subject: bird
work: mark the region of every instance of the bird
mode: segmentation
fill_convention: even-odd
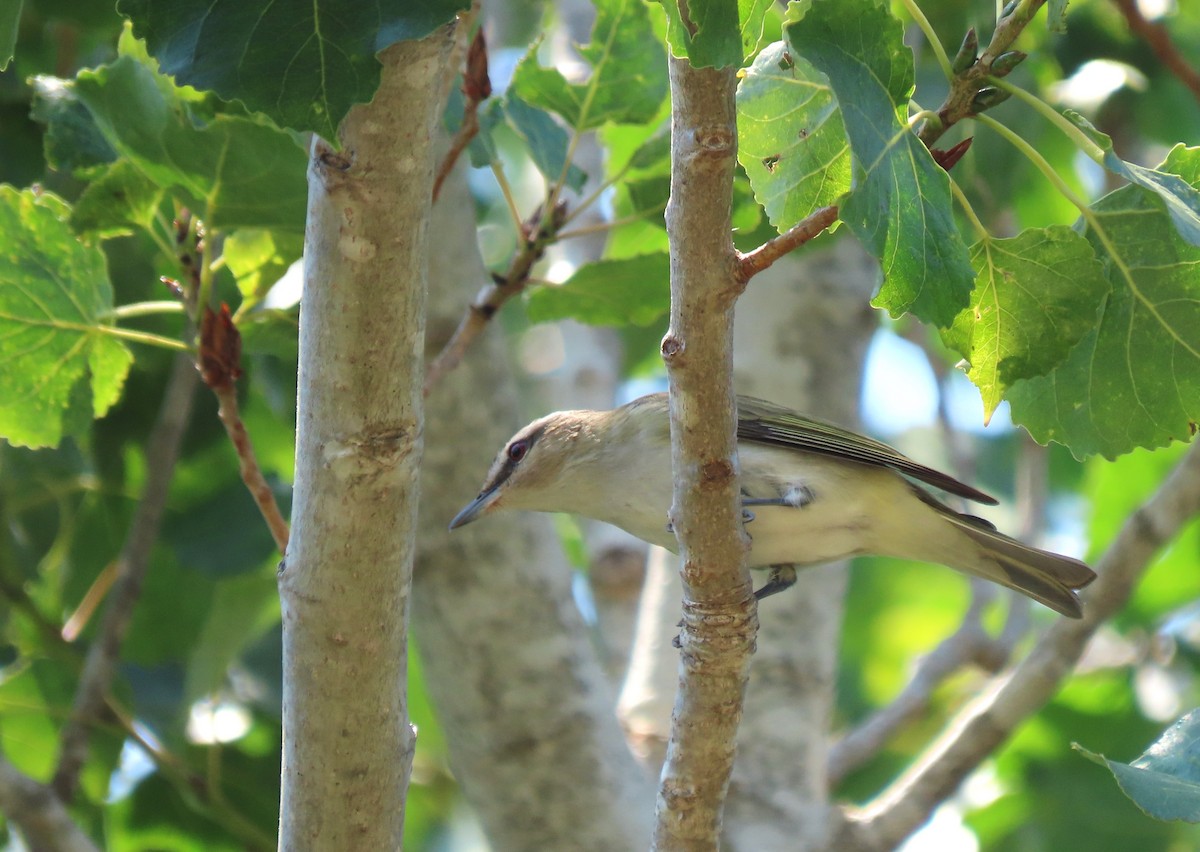
[[[796,568],[870,554],[938,564],[1011,588],[1070,618],[1082,618],[1082,604],[1077,593],[1097,576],[1084,562],[1026,545],[998,531],[991,522],[949,507],[918,482],[977,503],[996,505],[997,499],[944,473],[918,463],[884,443],[757,398],[737,396],[737,430],[742,512],[750,542],[748,567],[770,570],[770,577],[754,595],[761,600],[795,583]],[[609,411],[574,410],[551,413],[522,427],[497,454],[477,497],[465,506],[450,523],[451,531],[499,510],[566,512],[612,524],[647,542],[678,553],[677,539],[666,517],[674,497],[667,393],[646,395]]]

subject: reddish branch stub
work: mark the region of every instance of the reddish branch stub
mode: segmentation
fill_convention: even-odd
[[[216,312],[206,306],[201,324],[199,362],[202,378],[209,387],[215,389],[230,387],[241,374],[240,366],[241,344],[240,334],[234,324],[227,304],[222,303],[220,311]]]
[[[477,32],[468,50],[465,73],[462,88],[463,94],[472,101],[479,102],[485,100],[491,95],[492,91],[488,70],[487,49],[483,31],[481,27]]]
[[[973,137],[968,137],[947,150],[931,148],[930,152],[934,159],[942,168],[948,172],[959,161],[969,148],[973,140]]]

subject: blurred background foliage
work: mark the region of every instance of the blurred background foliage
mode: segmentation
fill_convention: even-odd
[[[73,814],[112,850],[273,847],[279,773],[280,630],[273,544],[243,487],[211,395],[200,392],[171,489],[168,515],[122,656],[118,699],[125,712],[96,737]],[[1117,759],[1133,759],[1170,722],[1200,702],[1195,662],[1200,658],[1200,531],[1194,524],[1158,559],[1122,616],[1102,631],[1077,674],[1050,706],[1025,725],[907,847],[1001,850],[1184,850],[1200,845],[1194,828],[1149,820],[1119,792],[1108,774],[1067,747],[1073,741]],[[139,346],[121,399],[108,415],[51,450],[0,447],[0,744],[11,763],[38,779],[49,776],[94,618],[88,616],[121,545],[145,472],[145,445],[173,356]],[[1193,96],[1128,29],[1110,0],[1076,0],[1065,36],[1034,24],[1019,44],[1031,56],[1010,78],[1057,105],[1077,108],[1114,139],[1126,159],[1153,165],[1177,140],[1200,140],[1200,111]],[[838,689],[838,722],[849,727],[896,696],[918,660],[958,625],[969,596],[966,584],[945,582],[942,568],[865,559],[853,569]],[[1012,503],[1012,471],[1024,442],[1002,414],[983,432],[978,395],[960,373],[929,368],[926,353],[941,347],[913,322],[882,322],[868,367],[863,413],[868,427],[920,458],[939,458],[944,440],[936,422],[939,407],[965,432],[982,486]],[[78,70],[114,61],[123,22],[107,3],[24,0],[14,60],[0,76],[0,181],[20,188],[36,184],[75,201],[86,184],[70,171],[49,166],[47,126],[31,117],[35,75],[72,78]],[[1179,457],[1181,447],[1078,464],[1061,446],[1048,451],[1049,534],[1054,547],[1095,557]],[[1005,142],[966,123],[944,145],[973,132],[975,143],[953,173],[987,226],[1000,233],[1075,220],[1075,211]],[[475,849],[481,842],[464,813],[415,655],[410,668],[410,710],[420,733],[406,823],[408,849]],[[285,503],[294,458],[295,339],[270,333],[248,347],[240,403],[260,461]],[[667,191],[665,159],[631,170],[605,202],[611,217],[642,217],[614,233],[604,252],[610,261],[667,251],[660,213]],[[534,324],[557,315],[546,291],[504,310],[499,331],[511,339],[514,367],[528,375],[530,413],[543,410],[536,382],[562,368],[566,340],[558,327]],[[840,785],[839,797],[863,799],[898,772],[984,679],[965,672],[938,690],[933,711]],[[488,10],[493,82],[500,91],[535,34],[561,43],[565,12],[553,5],[516,0]],[[621,330],[621,371],[639,393],[662,378],[657,346],[665,326],[666,282],[661,263],[641,260],[629,275],[662,279],[638,325]],[[138,231],[103,243],[117,305],[164,298],[161,248]],[[1093,199],[1110,187],[1105,176],[1037,115],[1011,100],[994,114],[1032,143],[1077,190]],[[488,169],[473,171],[484,260],[502,270],[517,247],[505,205]],[[524,140],[501,124],[493,137],[522,211],[536,207],[545,190]],[[990,33],[992,3],[927,0],[921,6],[952,54],[968,25]],[[640,127],[608,127],[599,134],[610,174],[658,130],[666,109]],[[1200,4],[1163,1],[1161,11],[1183,56],[1200,57]],[[735,213],[739,248],[753,247],[773,233],[740,174]],[[917,57],[917,100],[927,109],[941,102],[947,84],[915,27],[909,32]],[[147,317],[138,327],[178,337],[179,317]],[[220,294],[236,305],[238,283],[228,270],[215,281]],[[571,272],[552,255],[539,274],[560,281]],[[63,625],[83,625],[78,641],[63,640]],[[769,19],[766,42],[778,39],[778,19]]]

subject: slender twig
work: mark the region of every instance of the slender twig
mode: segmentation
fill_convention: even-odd
[[[1200,73],[1188,64],[1171,39],[1166,27],[1162,23],[1148,21],[1142,14],[1135,0],[1112,0],[1124,16],[1131,31],[1143,38],[1157,56],[1160,62],[1179,78],[1182,83],[1190,90],[1195,98],[1200,102]]]
[[[238,455],[240,476],[253,497],[264,519],[281,554],[286,552],[289,535],[289,526],[281,511],[270,486],[266,480],[257,461],[250,439],[239,412],[236,387],[229,385],[211,388],[219,403],[218,415]]]
[[[755,275],[769,267],[780,258],[817,236],[836,221],[839,208],[834,204],[815,211],[784,233],[769,240],[757,248],[745,254],[738,253],[736,277],[743,285]]]
[[[565,213],[565,208],[561,204],[546,224],[541,224],[544,218],[540,207],[522,226],[523,245],[511,263],[507,273],[483,290],[475,302],[471,304],[450,339],[427,367],[423,394],[427,397],[434,386],[459,364],[472,343],[506,302],[521,293],[529,282],[532,267],[541,257],[547,245],[555,239]]]
[[[1193,446],[1155,494],[1129,517],[1097,565],[1099,577],[1086,594],[1083,619],[1059,619],[1014,670],[998,675],[981,696],[965,708],[942,736],[901,778],[861,811],[851,814],[842,842],[852,849],[891,849],[926,820],[940,803],[1028,717],[1052,697],[1080,658],[1089,639],[1105,621],[1122,608],[1158,550],[1178,533],[1179,529],[1200,512],[1200,446]]]
[[[462,89],[465,100],[462,122],[441,162],[433,184],[432,197],[436,203],[443,184],[459,158],[479,129],[478,110],[480,103],[488,98],[492,91],[489,77],[486,44],[482,27],[476,33],[468,51]]]
[[[26,848],[49,852],[96,852],[98,848],[73,820],[63,802],[50,787],[40,784],[19,771],[0,756],[0,809],[8,820],[21,831]]]
[[[197,375],[190,357],[179,355],[174,361],[156,424],[146,451],[146,483],[118,561],[118,574],[96,637],[89,649],[69,718],[61,733],[60,757],[52,785],[64,802],[71,802],[77,785],[79,772],[86,761],[90,729],[103,713],[105,700],[115,671],[118,652],[129,625],[134,605],[138,599],[164,513],[168,490],[184,433],[188,423]]]
[[[992,671],[998,670],[992,648],[994,641],[982,626],[982,614],[990,595],[973,595],[971,604],[958,629],[922,659],[911,679],[898,696],[836,742],[831,749],[828,758],[828,775],[830,786],[835,786],[850,773],[873,758],[898,730],[923,714],[930,704],[934,693],[949,677],[968,665],[976,664]]]

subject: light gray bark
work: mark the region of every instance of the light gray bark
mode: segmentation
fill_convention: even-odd
[[[726,808],[725,841],[732,850],[790,849],[796,852],[826,848],[831,816],[826,779],[826,759],[834,702],[847,563],[801,570],[795,587],[759,604],[760,629],[738,742],[738,755]],[[867,303],[878,281],[878,266],[850,239],[842,238],[831,245],[802,249],[753,278],[738,305],[734,362],[737,389],[825,419],[855,428],[865,353],[877,326],[877,316]]]
[[[414,740],[405,700],[408,603],[417,513],[417,479],[422,447],[422,357],[430,201],[435,164],[431,130],[442,114],[445,87],[429,85],[448,74],[454,31],[452,24],[422,40],[397,43],[382,54],[383,74],[373,103],[353,108],[339,127],[341,151],[315,139],[311,156],[300,347],[297,458],[292,536],[279,579],[284,637],[284,743],[280,841],[281,849],[399,849]]]
[[[501,329],[493,327],[478,338],[461,365],[432,389],[429,399],[418,562],[415,580],[413,620],[427,684],[447,738],[452,768],[496,849],[644,850],[651,830],[653,784],[630,754],[612,710],[613,697],[571,593],[571,572],[548,516],[520,513],[497,514],[450,533],[445,525],[477,491],[494,453],[521,423],[515,380],[509,368]],[[475,246],[473,209],[460,174],[452,174],[434,211],[433,228],[444,248],[432,257],[428,353],[437,352],[486,276]]]

